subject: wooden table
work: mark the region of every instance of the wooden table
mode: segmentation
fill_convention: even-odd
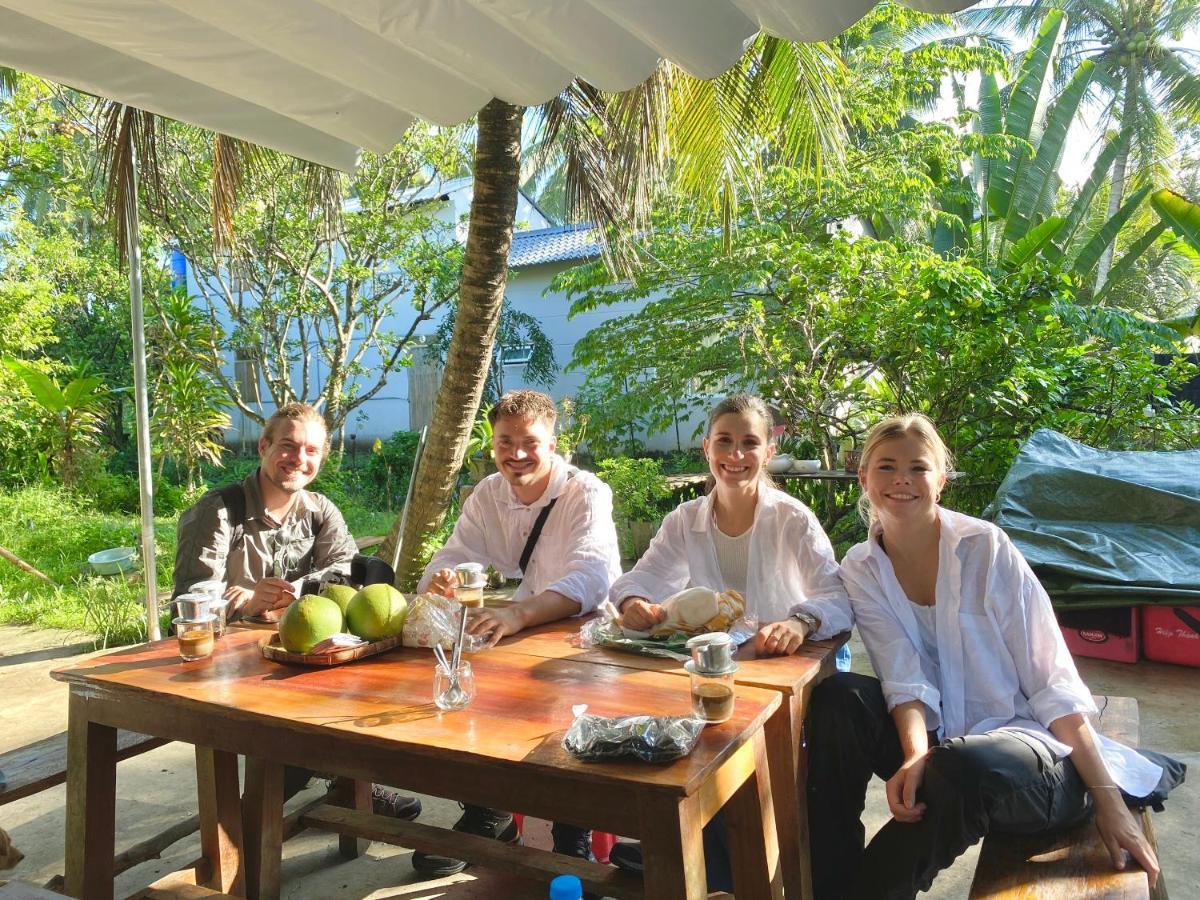
[[[765,732],[778,837],[781,851],[785,887],[789,897],[812,897],[806,788],[806,757],[802,750],[802,728],[808,700],[815,685],[835,671],[835,654],[850,635],[844,634],[832,640],[807,642],[796,655],[755,658],[752,645],[744,645],[738,652],[739,669],[734,678],[737,685],[771,690],[780,693],[782,702],[766,724]],[[598,648],[581,648],[571,643],[582,623],[580,619],[568,619],[531,629],[500,641],[497,650],[609,667],[614,665],[687,677],[682,663],[668,658],[645,656]]]
[[[731,849],[737,895],[751,898],[783,896],[764,729],[780,705],[780,693],[739,686],[733,719],[705,730],[691,756],[667,765],[578,762],[560,746],[576,702],[601,715],[688,713],[690,696],[673,674],[501,651],[474,655],[479,694],[465,711],[441,714],[431,702],[433,663],[429,652],[400,649],[334,668],[289,667],[262,659],[260,632],[229,632],[209,660],[184,664],[170,640],[121,651],[54,672],[54,677],[70,684],[66,889],[73,897],[112,898],[116,728],[196,744],[204,858],[197,875],[209,887],[250,897],[278,897],[281,848],[282,768],[286,763],[352,778],[364,785],[376,782],[641,838],[647,862],[644,884],[613,868],[370,814],[368,796],[359,796],[359,809],[321,809],[309,820],[354,837],[390,840],[408,847],[503,865],[520,874],[572,871],[593,889],[618,897],[693,898],[706,897],[701,828],[723,806],[734,838]],[[237,754],[247,755],[244,833],[237,795]]]

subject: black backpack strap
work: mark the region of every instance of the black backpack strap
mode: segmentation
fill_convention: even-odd
[[[559,497],[555,497],[541,510],[525,543],[519,562],[520,569],[523,577],[544,526],[552,510],[558,501]],[[570,471],[567,476],[568,481],[574,477],[575,471]]]
[[[237,482],[218,489],[216,492],[220,497],[227,511],[229,521],[232,531],[230,539],[229,552],[241,546],[244,536],[244,527],[246,519],[246,498],[244,489],[241,483]]]

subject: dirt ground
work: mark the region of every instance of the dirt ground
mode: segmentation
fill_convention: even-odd
[[[1134,696],[1139,700],[1143,744],[1187,761],[1193,778],[1175,793],[1156,823],[1164,874],[1175,898],[1200,895],[1191,893],[1200,882],[1200,858],[1194,852],[1200,841],[1200,670],[1143,662],[1133,666],[1079,659],[1080,672],[1095,693]],[[349,862],[340,859],[335,836],[308,831],[285,844],[283,897],[293,900],[383,900],[387,898],[458,900],[545,897],[545,888],[475,868],[448,879],[421,882],[410,867],[411,851],[375,843],[363,857]],[[81,652],[87,635],[0,626],[0,693],[4,706],[0,753],[66,729],[67,689],[47,674]],[[194,752],[183,744],[170,744],[118,765],[118,852],[194,814]],[[65,787],[61,786],[0,808],[0,822],[27,858],[3,877],[41,884],[63,871]],[[149,861],[121,875],[116,896],[127,896],[200,855],[197,835],[172,845],[162,859]],[[966,897],[977,854],[973,849],[939,877],[928,896],[942,900]],[[423,823],[449,825],[459,816],[459,805],[443,799],[424,796]],[[881,783],[875,782],[866,811],[868,834],[887,820]],[[534,822],[528,829],[528,841],[538,846],[549,846],[548,825]],[[869,671],[865,653],[855,641],[855,670]],[[315,785],[291,801],[295,805],[317,796],[320,786]]]

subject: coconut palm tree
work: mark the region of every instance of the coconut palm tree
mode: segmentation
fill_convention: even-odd
[[[1095,98],[1102,104],[1101,127],[1119,129],[1109,172],[1108,219],[1116,216],[1126,198],[1128,185],[1162,173],[1162,162],[1172,153],[1174,135],[1200,122],[1200,49],[1189,45],[1200,28],[1200,2],[1194,0],[1034,0],[1021,4],[978,8],[959,14],[964,20],[1031,34],[1039,27],[1048,9],[1060,8],[1067,13],[1067,27],[1062,39],[1060,72],[1070,74],[1085,60],[1096,66],[1092,84]],[[1102,254],[1096,269],[1095,289],[1098,293],[1107,281],[1112,261],[1112,246]]]

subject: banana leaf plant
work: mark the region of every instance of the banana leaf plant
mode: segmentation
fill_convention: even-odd
[[[1073,71],[1056,97],[1051,96],[1059,50],[1068,23],[1064,11],[1051,8],[1044,19],[1011,84],[1002,87],[993,73],[982,75],[974,130],[980,148],[964,181],[970,186],[947,191],[943,211],[959,218],[962,224],[947,228],[943,220],[934,226],[930,238],[939,253],[975,252],[985,264],[994,263],[1013,270],[1040,256],[1077,275],[1084,283],[1094,283],[1098,260],[1153,192],[1147,185],[1132,193],[1114,215],[1096,225],[1089,213],[1120,147],[1115,135],[1102,147],[1090,175],[1064,212],[1056,207],[1062,185],[1058,172],[1064,154],[1068,133],[1098,74],[1093,63],[1085,60]],[[1167,229],[1160,221],[1129,243],[1125,253],[1112,269],[1106,284],[1114,284]],[[1101,299],[1105,285],[1095,285],[1094,299]]]
[[[21,360],[5,358],[3,364],[23,382],[30,393],[45,412],[54,429],[54,462],[65,486],[71,487],[75,484],[78,467],[78,455],[81,451],[99,446],[100,416],[104,399],[108,392],[101,378],[84,374],[71,380],[64,386],[45,372]]]
[[[1151,206],[1159,216],[1163,227],[1169,227],[1179,239],[1186,243],[1185,252],[1194,257],[1200,256],[1200,205],[1169,189],[1162,189],[1153,193],[1150,198]],[[1200,337],[1200,308],[1194,313],[1164,322],[1164,324],[1174,329],[1183,337]]]

